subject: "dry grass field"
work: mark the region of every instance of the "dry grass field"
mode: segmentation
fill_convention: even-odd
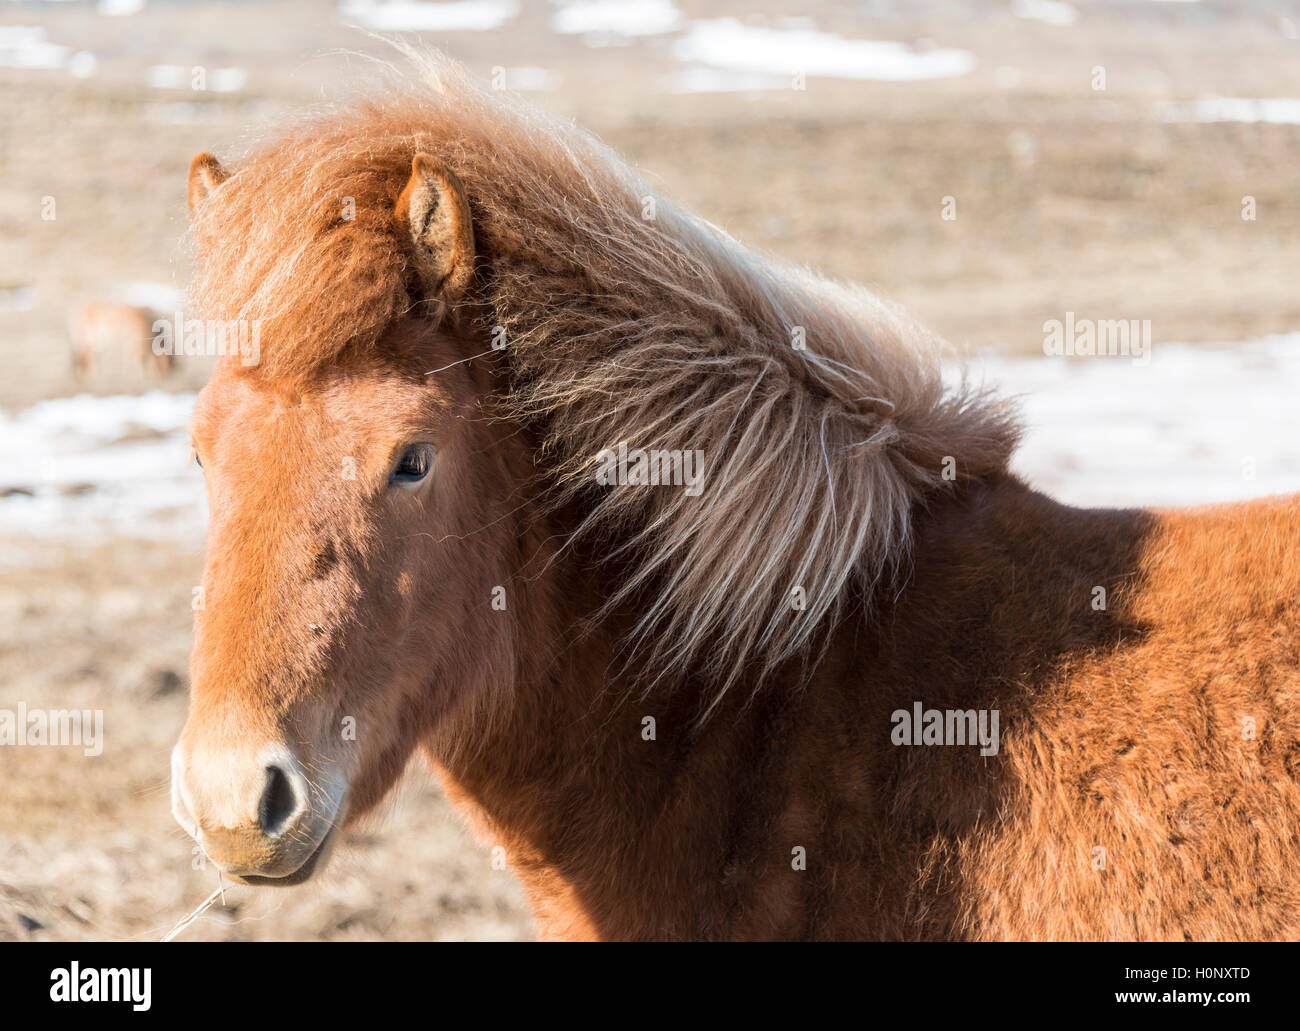
[[[1066,311],[1151,320],[1156,340],[1221,344],[1300,329],[1300,119],[1204,121],[1207,99],[1300,98],[1300,13],[1261,3],[997,3],[968,0],[855,4],[679,0],[670,30],[643,34],[558,32],[554,3],[527,0],[498,28],[406,34],[462,59],[478,74],[549,86],[534,99],[585,124],[675,197],[749,244],[869,285],[904,304],[951,342],[956,353],[1041,354],[1043,322]],[[147,385],[125,373],[79,383],[70,364],[68,320],[81,302],[139,282],[183,290],[189,275],[183,172],[197,150],[235,156],[265,129],[373,77],[372,56],[395,56],[325,0],[227,4],[200,0],[109,16],[93,3],[17,3],[0,10],[0,409],[8,416],[50,398],[140,391]],[[185,716],[191,591],[201,572],[202,531],[88,530],[53,523],[35,529],[10,515],[33,487],[0,471],[0,708],[103,709],[105,750],[93,758],[74,748],[0,747],[0,940],[158,938],[217,885],[168,813],[168,754]],[[465,831],[424,770],[413,767],[391,805],[350,837],[321,881],[281,892],[236,888],[183,935],[192,939],[528,939],[532,930],[519,887]],[[819,64],[815,39],[805,66],[769,70],[765,87],[678,93],[708,61],[686,58],[693,26],[725,17],[759,30],[901,42],[915,55],[957,48],[973,56],[964,75],[899,82],[847,78]],[[208,371],[203,360],[184,359],[163,388],[181,393],[200,387]],[[19,27],[37,27],[64,55],[34,68],[35,43],[20,44]],[[189,89],[194,66],[224,88]],[[55,468],[66,458],[54,441],[40,458]],[[1249,196],[1257,217],[1241,218]]]

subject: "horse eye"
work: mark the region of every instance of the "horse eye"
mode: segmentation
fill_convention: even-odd
[[[390,477],[390,482],[409,486],[420,482],[426,477],[432,465],[434,454],[433,446],[420,444],[407,448]]]

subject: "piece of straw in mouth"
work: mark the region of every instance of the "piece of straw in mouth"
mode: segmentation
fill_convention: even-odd
[[[218,888],[206,899],[188,915],[179,922],[161,941],[170,942],[183,930],[189,926],[201,915],[219,900],[224,901],[224,884],[219,884]]]

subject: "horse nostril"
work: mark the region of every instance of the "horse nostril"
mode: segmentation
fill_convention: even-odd
[[[258,816],[260,827],[265,834],[275,836],[284,831],[292,817],[297,813],[300,807],[299,801],[294,792],[291,780],[287,774],[277,766],[269,764],[266,768],[267,782],[259,804]]]

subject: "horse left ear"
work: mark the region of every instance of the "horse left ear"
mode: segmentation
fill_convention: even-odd
[[[192,161],[189,168],[187,197],[191,216],[196,215],[200,206],[207,197],[211,193],[229,177],[229,173],[212,153],[204,151],[198,154]]]
[[[441,162],[427,154],[417,153],[413,159],[411,176],[396,204],[395,213],[397,219],[408,227],[414,248],[415,263],[428,298],[452,305],[464,294],[472,279],[475,253],[471,216],[465,191],[458,177]]]

